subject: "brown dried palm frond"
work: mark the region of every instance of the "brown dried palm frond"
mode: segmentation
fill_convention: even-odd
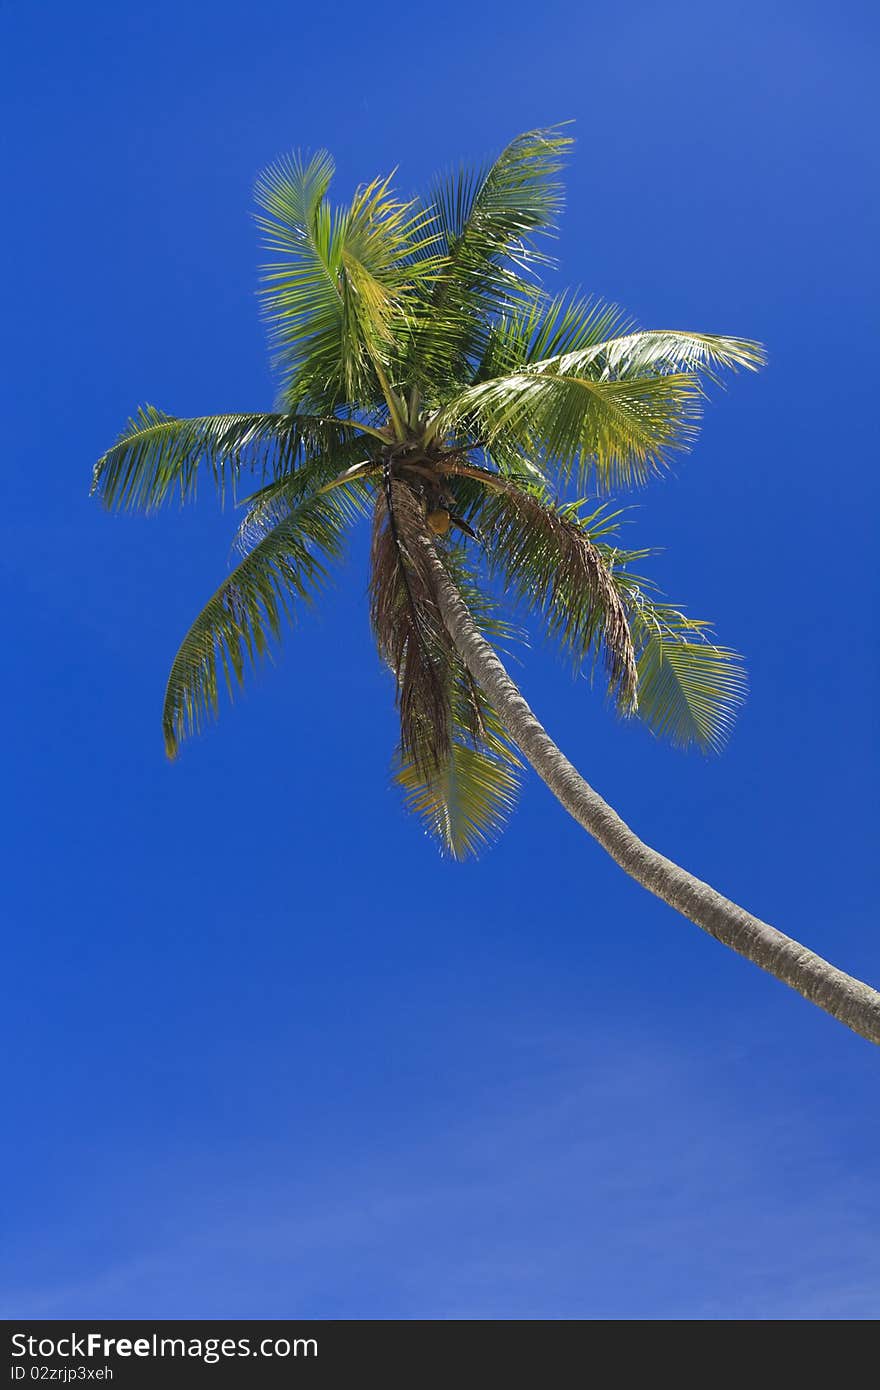
[[[563,642],[579,663],[602,648],[610,695],[624,712],[637,707],[637,662],[626,609],[606,559],[573,508],[559,508],[543,498],[527,483],[509,481],[487,471],[483,491],[473,508],[486,549],[490,566],[500,572],[517,596],[541,612],[551,635]],[[469,476],[475,479],[478,469],[468,469]]]
[[[499,834],[515,803],[522,764],[495,709],[455,652],[450,652],[443,665],[450,710],[448,741],[442,762],[427,773],[420,771],[414,759],[398,748],[394,762],[394,779],[403,790],[406,807],[420,818],[427,832],[437,839],[444,852],[459,860],[479,853]],[[463,546],[443,547],[442,561],[483,636],[493,642],[504,641],[516,634],[499,616],[493,599],[482,589],[468,564]],[[421,733],[431,733],[423,724]]]
[[[383,485],[376,498],[371,553],[370,604],[371,621],[379,652],[395,674],[401,729],[401,749],[426,776],[442,765],[448,753],[450,721],[449,665],[456,655],[438,609],[431,576],[420,541],[425,529],[421,503],[409,486],[392,477],[386,467]]]

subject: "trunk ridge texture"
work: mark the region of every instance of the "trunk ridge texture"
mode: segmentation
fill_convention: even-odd
[[[643,842],[577,771],[544,730],[489,643],[483,638],[427,535],[423,540],[435,578],[437,602],[445,624],[465,665],[493,702],[519,749],[569,814],[608,852],[618,865],[638,883],[715,938],[795,990],[868,1041],[880,1045],[880,993],[837,968],[796,941],[751,914]]]

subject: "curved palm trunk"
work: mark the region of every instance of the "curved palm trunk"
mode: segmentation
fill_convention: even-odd
[[[492,701],[518,747],[570,815],[592,835],[626,873],[702,929],[798,992],[867,1040],[880,1044],[880,993],[838,969],[791,938],[758,919],[641,841],[586,781],[552,741],[505,670],[496,653],[478,631],[467,608],[427,536],[423,541],[436,582],[436,597],[445,624],[465,665]]]

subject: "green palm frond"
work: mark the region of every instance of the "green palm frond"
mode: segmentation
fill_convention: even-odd
[[[639,717],[651,730],[679,747],[695,745],[706,752],[719,750],[728,737],[738,709],[745,701],[748,685],[742,657],[735,650],[713,643],[708,622],[692,619],[670,605],[651,597],[640,584],[622,570],[618,576],[619,591],[626,605],[638,652]]]
[[[468,288],[490,281],[505,261],[547,263],[547,257],[536,248],[535,236],[554,230],[564,202],[564,186],[559,176],[573,140],[558,126],[527,131],[516,137],[486,169],[463,169],[436,182],[428,204],[441,236],[440,251],[452,263],[438,286],[436,301],[441,302],[459,285]]]
[[[378,179],[359,190],[348,208],[331,208],[326,195],[334,167],[329,155],[322,151],[306,164],[298,153],[283,159],[262,173],[255,187],[255,199],[267,215],[257,217],[268,252],[281,258],[263,267],[261,295],[287,403],[316,402],[325,410],[345,401],[357,401],[360,410],[372,407],[386,395],[378,365],[392,357],[395,332],[405,327],[418,290],[423,298],[436,271],[436,261],[429,253],[433,236],[424,212],[394,196],[388,179]]]
[[[649,371],[697,371],[714,382],[722,371],[737,371],[739,367],[752,372],[766,365],[766,353],[761,343],[753,342],[751,338],[730,338],[717,334],[692,334],[671,329],[642,329],[610,338],[606,342],[590,343],[581,357],[582,347],[577,344],[561,351],[565,353],[574,352],[569,365],[563,355],[563,370],[579,370],[590,361],[601,361],[604,372],[617,378]]]
[[[247,669],[267,653],[271,639],[280,637],[283,618],[292,622],[296,600],[307,601],[327,582],[327,563],[340,558],[345,530],[358,511],[351,494],[357,483],[330,493],[311,496],[285,518],[247,555],[218,589],[191,626],[173,662],[165,694],[163,718],[166,752],[173,759],[183,738],[200,731],[205,722],[218,716],[221,672],[230,698],[244,682]]]
[[[325,197],[336,166],[327,151],[320,151],[307,164],[297,152],[266,169],[255,182],[254,199],[267,215],[257,217],[268,253],[285,257],[261,268],[263,310],[270,324],[270,339],[287,388],[287,399],[297,404],[308,396],[335,404],[346,397],[347,380],[354,368],[344,358],[345,339],[344,308],[339,286],[343,233]]]
[[[465,696],[457,681],[453,698],[452,727],[447,753],[442,762],[428,772],[421,771],[415,760],[398,751],[395,761],[394,779],[403,790],[406,809],[420,819],[428,832],[452,858],[460,860],[477,855],[498,836],[515,805],[519,787],[518,761],[505,740],[502,726],[484,700],[482,706],[482,729],[478,742],[472,742],[460,718],[460,710],[467,708],[469,696]]]
[[[357,191],[347,214],[342,262],[352,293],[351,313],[358,319],[365,342],[374,353],[385,356],[399,319],[415,308],[416,292],[426,293],[435,282],[442,264],[437,235],[428,216],[414,201],[402,202],[391,191],[390,178],[375,180]]]
[[[545,460],[544,471],[555,464],[566,479],[573,470],[582,486],[591,477],[600,488],[640,485],[666,464],[671,452],[688,448],[696,437],[704,391],[701,378],[717,381],[722,370],[755,369],[765,360],[762,346],[750,340],[679,332],[619,332],[625,321],[615,306],[563,296],[546,306],[538,300],[498,319],[490,335],[485,357],[474,383],[437,415],[440,430],[453,420],[485,438],[496,454],[514,450]]]
[[[475,383],[506,375],[524,367],[544,362],[561,354],[593,348],[630,328],[631,322],[618,307],[595,298],[569,293],[550,299],[537,292],[532,298],[503,312],[493,324],[488,337],[485,355],[475,376]]]
[[[468,387],[441,410],[432,425],[435,433],[462,429],[486,444],[491,452],[518,452],[540,461],[545,474],[554,466],[565,480],[574,473],[579,488],[590,482],[599,489],[642,484],[666,465],[672,452],[687,448],[695,436],[701,416],[702,389],[697,377],[688,373],[662,374],[618,380],[564,374],[554,369],[540,370],[535,366]]]
[[[524,133],[511,142],[492,164],[482,169],[463,168],[436,183],[426,205],[442,262],[420,332],[415,335],[410,359],[413,371],[426,373],[431,385],[463,380],[469,374],[468,363],[478,361],[485,351],[486,336],[496,313],[531,299],[536,292],[534,272],[549,261],[537,245],[537,236],[554,230],[563,204],[563,185],[558,176],[572,141],[558,126]]]
[[[292,472],[274,480],[253,493],[243,504],[245,511],[234,538],[233,546],[244,554],[248,553],[311,495],[353,482],[365,480],[367,474],[379,466],[375,457],[364,448],[365,440],[356,437],[335,449],[309,459]],[[369,494],[362,488],[348,488],[350,503],[365,515],[369,507]]]
[[[398,749],[394,761],[394,780],[403,789],[406,809],[419,817],[428,833],[435,837],[443,850],[458,861],[478,854],[500,833],[515,804],[522,766],[494,709],[453,651],[445,652],[444,677],[449,699],[448,739],[439,759],[427,760]],[[481,633],[496,644],[516,635],[509,625],[500,619],[489,596],[479,588],[460,551],[446,556],[446,563]]]
[[[337,448],[358,427],[350,422],[278,413],[231,414],[181,419],[146,405],[130,420],[114,445],[100,458],[94,468],[92,492],[98,494],[109,509],[153,511],[177,495],[181,502],[194,498],[200,472],[206,468],[222,499],[245,468],[262,477],[277,477],[292,470],[304,452]]]
[[[742,338],[667,330],[637,330],[588,344],[574,344],[560,351],[556,359],[560,370],[580,372],[598,364],[605,375],[620,379],[652,372],[698,372],[709,379],[717,380],[721,371],[756,370],[766,363],[766,352],[760,343]]]

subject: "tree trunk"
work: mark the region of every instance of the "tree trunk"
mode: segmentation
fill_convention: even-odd
[[[435,579],[437,600],[445,624],[464,663],[491,700],[517,746],[562,805],[633,879],[718,940],[794,989],[868,1041],[880,1044],[880,993],[837,968],[770,925],[758,919],[641,841],[586,781],[552,741],[505,670],[495,651],[479,633],[467,608],[427,536],[422,540]]]

